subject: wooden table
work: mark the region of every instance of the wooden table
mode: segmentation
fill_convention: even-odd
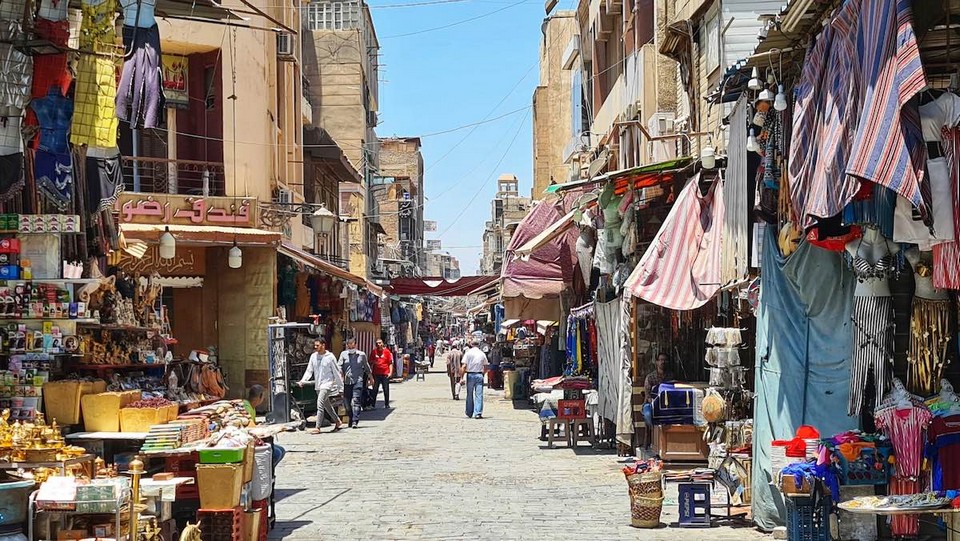
[[[909,515],[936,515],[941,516],[946,524],[947,532],[947,541],[960,541],[960,509],[948,508],[909,510],[892,508],[888,509],[864,508],[850,508],[840,505],[839,508],[847,512],[858,514],[868,514],[884,516]]]

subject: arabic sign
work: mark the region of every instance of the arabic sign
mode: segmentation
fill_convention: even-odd
[[[441,250],[441,239],[432,240],[434,239],[428,239],[424,242],[426,242],[426,250]]]
[[[148,247],[143,257],[139,259],[121,250],[121,259],[119,265],[121,269],[130,274],[148,275],[156,272],[163,276],[203,276],[205,272],[205,247],[177,246],[175,257],[170,259],[160,259],[159,254],[159,247],[155,245]]]
[[[437,230],[437,225],[438,227],[437,221],[425,220],[424,223],[424,231],[427,232],[436,232]]]
[[[187,86],[189,66],[188,57],[178,55],[162,54],[163,80],[163,89],[165,100],[168,106],[189,106],[188,86]]]
[[[255,227],[257,210],[256,200],[250,199],[219,197],[198,197],[179,195],[152,194],[129,192],[120,194],[115,206],[121,223],[200,225],[243,227]]]

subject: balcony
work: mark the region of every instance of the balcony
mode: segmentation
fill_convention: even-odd
[[[225,176],[223,163],[192,160],[180,160],[164,158],[138,157],[124,156],[122,160],[122,171],[125,190],[130,191],[153,193],[164,193],[209,196],[225,196]]]

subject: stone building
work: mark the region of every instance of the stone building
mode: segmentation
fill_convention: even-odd
[[[544,19],[542,26],[542,40],[540,46],[540,81],[533,94],[533,116],[534,172],[531,199],[542,198],[545,188],[554,183],[563,183],[577,177],[577,171],[572,171],[570,165],[564,161],[564,150],[573,132],[572,72],[563,65],[566,49],[570,46],[578,28],[575,11],[560,11]]]
[[[519,195],[519,182],[515,174],[503,174],[498,179],[498,190],[494,198],[491,202],[491,220],[486,222],[483,234],[483,253],[479,268],[480,275],[499,275],[502,267],[505,251],[510,242],[514,229],[527,214],[531,205],[531,198]]]
[[[424,209],[423,162],[420,139],[415,137],[380,139],[380,169],[371,186],[370,195],[374,211],[372,216],[382,232],[379,240],[381,261],[401,275],[422,275],[426,265],[424,257]],[[377,267],[378,273],[383,274],[389,269]]]
[[[460,278],[460,267],[458,258],[448,253],[444,252],[431,251],[425,254],[425,262],[424,277],[440,277],[449,280],[454,280]]]

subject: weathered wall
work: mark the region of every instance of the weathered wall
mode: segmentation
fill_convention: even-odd
[[[578,29],[574,11],[560,11],[545,20],[540,48],[540,86],[534,91],[533,104],[534,171],[531,197],[538,200],[552,180],[561,183],[570,179],[570,167],[564,164],[563,155],[565,147],[572,135],[572,72],[562,68],[563,54]]]

